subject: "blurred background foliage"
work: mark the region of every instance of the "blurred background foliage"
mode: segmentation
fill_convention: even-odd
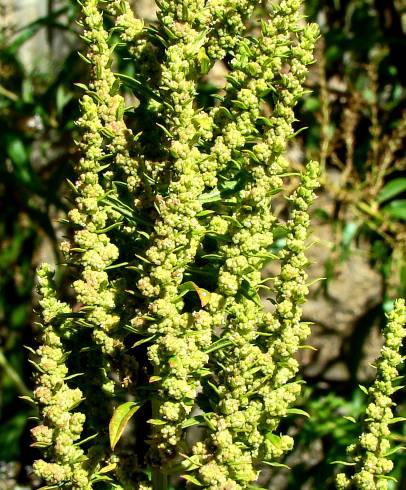
[[[406,3],[402,0],[306,0],[306,14],[320,25],[322,34],[308,82],[309,93],[298,108],[298,130],[306,126],[293,142],[288,155],[293,165],[299,167],[310,158],[317,158],[323,166],[322,187],[319,200],[314,209],[314,236],[317,243],[309,252],[315,266],[310,269],[312,279],[325,278],[314,284],[305,316],[315,324],[311,343],[318,348],[318,354],[302,355],[303,376],[307,384],[299,404],[311,417],[292,416],[283,423],[296,440],[296,449],[282,462],[292,469],[275,468],[259,483],[274,489],[333,489],[333,461],[345,459],[345,448],[361,429],[343,416],[357,416],[365,406],[365,399],[357,384],[369,382],[374,371],[367,366],[380,349],[379,328],[394,297],[406,295],[406,156],[404,151],[406,135],[406,65],[403,58],[406,48]],[[75,145],[79,90],[74,83],[86,81],[86,66],[76,52],[81,48],[76,21],[79,8],[71,0],[47,1],[45,14],[24,25],[24,2],[0,0],[0,490],[38,487],[29,470],[36,452],[30,449],[29,418],[36,415],[19,396],[29,393],[32,387],[30,366],[25,347],[35,346],[35,268],[43,259],[58,262],[57,240],[65,233],[60,222],[69,206],[66,181],[73,178],[73,164],[78,157]],[[397,451],[394,475],[399,482],[391,482],[391,489],[406,489],[406,456]],[[204,104],[216,90],[215,73],[199,89]],[[397,445],[406,446],[406,429],[397,423],[394,434]],[[404,389],[397,393],[398,416],[406,416]],[[135,3],[152,20],[154,12],[146,0]],[[39,52],[34,51],[41,35]],[[261,9],[266,10],[268,2],[264,1]]]

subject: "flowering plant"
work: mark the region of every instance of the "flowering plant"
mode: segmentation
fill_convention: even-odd
[[[279,433],[279,423],[289,412],[300,391],[295,354],[309,333],[309,325],[301,321],[301,308],[308,292],[306,273],[309,219],[308,211],[318,184],[318,164],[310,161],[301,175],[292,172],[283,154],[293,134],[294,106],[304,92],[303,85],[319,28],[302,20],[301,0],[284,0],[274,5],[270,16],[256,24],[256,36],[246,34],[245,25],[253,16],[256,0],[160,0],[157,25],[147,25],[135,17],[126,0],[82,0],[84,38],[89,48],[83,57],[90,67],[91,79],[83,88],[80,147],[82,156],[72,188],[75,202],[67,217],[72,237],[60,244],[69,272],[73,298],[60,299],[48,264],[38,270],[42,313],[40,346],[37,350],[35,402],[39,406],[40,424],[33,429],[34,445],[43,449],[45,457],[34,462],[34,471],[52,488],[91,489],[98,485],[124,489],[166,489],[170,478],[180,476],[190,485],[211,489],[237,490],[253,487],[264,464],[277,465],[277,459],[294,446],[291,436]],[[226,61],[230,69],[223,88],[211,105],[199,102],[199,84],[217,62]],[[277,277],[263,279],[260,271],[269,259],[281,263]],[[114,53],[128,61],[135,74],[113,72]],[[258,292],[269,289],[274,310],[265,313]],[[273,206],[275,198],[287,200],[287,219],[278,216]],[[137,97],[135,103],[128,107],[128,89]],[[298,183],[294,191],[287,190],[295,178]],[[125,429],[130,435],[120,440]]]

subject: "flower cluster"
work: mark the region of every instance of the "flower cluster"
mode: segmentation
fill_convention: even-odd
[[[398,368],[402,361],[402,357],[399,352],[406,333],[406,309],[404,299],[395,300],[394,309],[388,314],[388,321],[383,333],[384,341],[380,356],[376,362],[376,378],[373,384],[368,390],[368,403],[364,420],[364,429],[357,442],[348,447],[348,453],[353,465],[352,475],[348,476],[344,473],[339,473],[336,478],[336,486],[338,490],[348,489],[369,490],[387,490],[389,481],[384,476],[393,469],[393,463],[388,457],[390,450],[390,432],[389,425],[394,422],[393,409],[394,403],[391,398],[397,388],[394,384],[398,376]]]
[[[68,213],[74,239],[61,245],[72,271],[76,308],[67,306],[43,290],[43,317],[53,319],[55,308],[67,317],[75,339],[80,337],[86,362],[74,351],[72,366],[83,365],[89,378],[73,390],[58,380],[51,398],[62,403],[57,392],[64,392],[63,417],[77,421],[73,428],[62,430],[58,419],[38,426],[33,433],[37,443],[49,447],[50,462],[36,461],[36,472],[51,484],[87,488],[100,479],[127,487],[136,472],[134,487],[151,488],[140,468],[145,460],[152,468],[152,488],[166,488],[166,473],[174,467],[186,472],[189,480],[211,490],[244,489],[256,480],[261,462],[274,460],[293,447],[291,437],[274,433],[301,389],[293,379],[298,367],[293,356],[310,329],[301,322],[301,305],[307,296],[305,251],[309,225],[308,208],[313,200],[319,172],[314,161],[308,164],[295,191],[287,199],[288,218],[285,222],[274,213],[273,198],[284,189],[291,174],[284,152],[293,133],[294,107],[304,92],[303,85],[318,33],[317,26],[305,24],[300,13],[302,0],[283,0],[275,4],[271,16],[257,28],[255,36],[246,35],[246,24],[259,2],[255,0],[160,0],[157,24],[148,26],[135,17],[127,1],[82,1],[84,40],[90,45],[86,58],[93,72],[82,101],[82,115],[78,123],[82,132],[74,208]],[[135,463],[127,475],[126,457],[116,452],[113,465],[101,422],[111,410],[111,400],[126,401],[135,397],[149,406],[142,413],[150,412],[148,441],[150,452],[133,456]],[[226,59],[231,70],[216,102],[200,103],[199,87],[216,62]],[[102,433],[99,442],[86,453],[74,443],[82,431],[84,416],[71,410],[85,396],[86,425]],[[50,353],[45,339],[38,352],[51,371],[57,366],[66,378],[63,354]],[[268,259],[280,260],[281,272],[269,287],[262,281],[261,270]],[[125,51],[129,67],[127,74],[114,74],[111,68],[115,49]],[[273,290],[275,310],[265,314],[258,292],[263,286]],[[198,423],[203,427],[203,437],[190,448],[187,428]],[[273,252],[275,227],[284,230],[285,246],[278,256]],[[92,412],[91,404],[97,390],[108,393],[103,408]],[[132,90],[139,103],[128,109],[124,104],[126,90]],[[86,458],[93,463],[81,484],[75,483],[86,468]],[[39,398],[48,380],[38,378]],[[105,25],[106,11],[113,21],[110,30]],[[47,400],[42,411],[47,421]]]
[[[103,353],[111,355],[122,348],[122,340],[111,332],[118,326],[119,315],[114,312],[116,291],[114,283],[110,281],[107,269],[119,256],[119,250],[104,230],[120,218],[116,211],[102,202],[107,193],[114,196],[115,192],[111,184],[112,175],[108,168],[112,162],[127,178],[128,187],[134,189],[139,182],[137,163],[130,155],[132,134],[123,121],[124,101],[123,96],[113,91],[117,81],[110,67],[112,54],[107,40],[109,36],[103,25],[103,16],[96,1],[90,0],[82,3],[85,29],[83,38],[90,44],[87,59],[92,68],[92,77],[82,101],[82,116],[77,123],[83,133],[80,145],[82,156],[78,166],[78,178],[75,184],[75,205],[69,213],[69,222],[75,230],[72,242],[65,241],[61,243],[61,250],[69,263],[75,266],[76,275],[72,285],[76,294],[76,301],[80,308],[76,311],[58,300],[51,287],[49,266],[45,265],[38,272],[41,293],[42,319],[46,327],[41,338],[42,344],[37,353],[40,357],[37,387],[34,393],[44,422],[32,430],[36,446],[43,448],[50,462],[39,460],[34,463],[34,471],[51,485],[62,485],[68,488],[86,489],[91,487],[92,471],[88,468],[84,450],[74,442],[80,437],[85,419],[84,413],[70,412],[82,399],[84,395],[79,388],[70,389],[65,381],[68,377],[66,346],[70,338],[79,337],[79,330],[92,331],[93,340]],[[109,393],[113,390],[113,382],[107,375],[109,360],[99,361],[93,376],[101,381],[96,383]],[[87,375],[91,375],[92,366],[86,365]],[[91,463],[96,469],[98,457]],[[89,386],[96,384],[93,378]],[[125,3],[119,2],[122,9]],[[96,409],[92,415],[99,413]]]
[[[85,465],[86,459],[83,451],[76,443],[81,435],[85,418],[84,413],[72,411],[82,400],[82,393],[78,388],[72,389],[66,382],[68,371],[65,361],[67,356],[58,331],[53,325],[61,316],[71,313],[68,305],[57,300],[54,286],[52,282],[52,272],[49,264],[43,264],[38,271],[39,290],[42,296],[40,303],[43,313],[43,322],[41,336],[42,344],[36,351],[39,361],[35,364],[37,369],[36,380],[37,387],[34,391],[34,398],[40,409],[41,423],[32,429],[33,446],[43,449],[48,457],[48,461],[40,459],[34,462],[34,470],[36,474],[52,485],[63,486],[75,489],[91,489],[89,475]],[[69,320],[63,321],[59,329],[62,334],[69,326]]]
[[[258,299],[257,290],[262,282],[258,268],[259,257],[266,255],[266,248],[262,245],[270,233],[261,217],[250,216],[251,234],[246,234],[246,241],[240,243],[236,238],[244,235],[244,226],[233,235],[232,253],[220,272],[219,289],[226,298],[225,309],[227,316],[222,336],[230,341],[231,347],[216,352],[215,359],[219,367],[216,371],[219,402],[211,415],[211,422],[215,429],[203,447],[200,441],[193,450],[195,455],[199,455],[203,464],[197,471],[200,481],[208,488],[229,488],[218,483],[229,485],[231,480],[234,484],[230,488],[242,488],[256,480],[258,463],[263,460],[272,461],[291,449],[293,442],[290,437],[273,433],[301,390],[299,384],[291,381],[299,366],[293,356],[309,332],[308,327],[300,322],[301,306],[307,294],[304,256],[309,220],[307,210],[314,197],[314,190],[318,184],[318,166],[312,161],[302,179],[300,186],[292,196],[292,218],[287,224],[286,247],[282,253],[282,272],[275,280],[276,304],[275,313],[264,314]],[[249,241],[253,246],[248,249],[247,240],[257,231],[256,240]],[[223,273],[227,279],[222,282]]]
[[[171,166],[173,177],[168,186],[167,197],[158,195],[156,199],[158,218],[155,223],[150,246],[145,254],[151,265],[138,282],[139,289],[149,301],[148,314],[154,318],[148,328],[149,333],[158,336],[155,342],[149,349],[149,357],[155,368],[154,375],[160,378],[160,396],[164,401],[155,415],[162,423],[154,427],[154,437],[159,451],[174,454],[182,434],[181,425],[191,410],[200,386],[201,370],[209,359],[203,348],[211,343],[211,334],[215,324],[221,322],[216,314],[211,314],[203,310],[191,313],[181,313],[185,303],[179,296],[179,286],[182,282],[186,266],[193,262],[205,231],[198,218],[203,208],[200,198],[206,186],[215,186],[217,182],[216,174],[221,170],[216,167],[216,158],[211,147],[209,155],[206,149],[213,136],[215,111],[207,112],[194,108],[198,77],[201,67],[195,63],[207,45],[213,46],[212,40],[202,27],[217,24],[219,13],[218,9],[205,8],[197,2],[162,2],[160,16],[161,21],[171,29],[165,56],[162,62],[159,92],[162,99],[166,101],[161,116],[171,137],[167,144],[168,154],[172,157]],[[224,1],[222,14],[233,13],[235,9]],[[222,155],[219,144],[215,149],[216,155]],[[213,61],[206,55],[209,64]]]
[[[113,95],[116,79],[111,69],[111,51],[108,42],[109,33],[104,28],[102,14],[98,7],[99,2],[95,0],[83,2],[83,17],[85,26],[84,37],[90,45],[88,56],[93,72],[87,93],[82,99],[82,116],[77,123],[83,132],[81,147],[83,155],[79,163],[78,173],[76,207],[70,211],[69,216],[72,223],[80,228],[75,234],[73,247],[67,247],[76,264],[82,267],[81,277],[73,283],[78,299],[86,313],[86,321],[95,327],[93,336],[96,342],[101,345],[104,352],[112,354],[120,347],[120,341],[112,336],[111,332],[117,325],[119,318],[114,312],[115,300],[115,290],[105,269],[118,258],[119,252],[117,246],[112,243],[107,233],[103,231],[110,224],[109,219],[118,220],[119,216],[110,207],[101,205],[112,177],[109,164],[105,162],[106,155],[127,177],[128,187],[133,191],[139,183],[137,161],[129,156],[131,135],[123,120],[124,100],[120,94]],[[99,177],[103,171],[104,183]]]

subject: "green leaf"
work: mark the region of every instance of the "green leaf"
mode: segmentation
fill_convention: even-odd
[[[201,482],[191,475],[181,475],[181,479],[182,478],[196,485],[197,486],[201,486],[202,488],[203,484]]]
[[[272,444],[278,447],[281,445],[281,437],[271,432],[268,432],[265,437],[266,437],[267,440],[271,441]]]
[[[402,422],[406,421],[406,417],[396,417],[392,419],[389,422],[389,424],[393,424],[395,423]]]
[[[138,79],[138,80],[128,75],[118,73],[114,74],[120,79],[122,83],[133,91],[136,95],[145,97],[146,98],[151,98],[159,102],[162,102],[161,97],[150,88],[145,80]]]
[[[56,21],[57,17],[67,12],[67,7],[63,7],[65,8],[59,9],[52,14],[38,19],[31,23],[21,28],[17,33],[12,42],[6,49],[6,51],[9,55],[14,56],[22,45],[30,39],[41,29],[45,27],[56,27],[60,29],[68,29],[68,27]]]
[[[201,424],[202,422],[200,417],[200,421],[197,417],[191,417],[183,422],[182,424],[182,428],[185,428]]]
[[[178,454],[185,459],[181,462],[180,471],[192,471],[202,466],[200,459],[198,455],[194,455],[191,457],[185,454],[181,453]]]
[[[210,292],[198,286],[193,282],[192,281],[188,281],[180,285],[178,299],[184,296],[187,292],[194,291],[196,292],[199,298],[202,307],[205,307],[210,301],[210,296],[211,298]]]
[[[392,218],[401,220],[406,221],[406,199],[398,199],[400,200],[395,200],[391,202],[382,209],[382,211]]]
[[[158,419],[149,419],[148,422],[149,424],[157,426],[164,425],[168,424],[167,423],[166,421]]]
[[[272,467],[283,468],[290,469],[290,467],[288,465],[276,462],[274,462],[262,461],[262,463]]]
[[[199,196],[199,200],[202,204],[220,201],[221,199],[220,191],[217,189],[215,189],[209,192],[205,193],[204,193]]]
[[[210,69],[211,64],[210,59],[207,55],[206,51],[204,47],[201,47],[198,52],[197,59],[202,74],[206,74]]]
[[[394,477],[386,475],[377,475],[378,480],[379,479],[382,479],[390,481],[397,483],[399,481]]]
[[[256,289],[253,287],[247,279],[243,279],[243,280],[240,287],[240,291],[242,295],[248,299],[252,300],[254,303],[261,307],[262,305],[261,300]]]
[[[98,474],[103,474],[108,473],[116,468],[117,464],[118,463],[111,463],[106,466],[102,468],[98,471]]]
[[[132,345],[132,349],[133,348],[137,347],[145,343],[149,342],[155,338],[156,336],[156,334],[155,334],[148,337],[142,339],[136,342]]]
[[[223,348],[223,347],[227,347],[233,344],[232,343],[229,339],[219,339],[210,345],[204,352],[207,354]]]
[[[318,111],[320,107],[320,101],[318,97],[307,97],[304,102],[303,106],[303,110],[305,111],[314,112]]]
[[[295,408],[289,408],[287,411],[288,414],[291,414],[302,415],[308,418],[310,418],[310,414],[309,414],[305,411],[301,409]]]
[[[311,345],[303,345],[299,346],[299,349],[306,349],[310,350],[315,351],[317,352],[318,350],[317,348]]]
[[[356,463],[352,462],[348,462],[339,460],[334,460],[336,461],[333,461],[329,464],[340,464],[346,466],[355,466]]]
[[[385,458],[394,454],[400,451],[406,450],[406,447],[401,446],[397,446],[393,448],[386,453],[385,454],[384,456]]]
[[[198,215],[195,216],[200,217],[204,217],[215,213],[215,211],[214,210],[210,210],[206,209],[202,211],[196,214]]]
[[[369,394],[368,391],[366,387],[362,385],[359,385],[359,387],[363,393],[365,393],[367,395]]]
[[[22,400],[26,401],[31,404],[35,406],[37,406],[37,402],[31,397],[27,395],[25,395],[17,397]]]
[[[109,424],[109,430],[110,444],[113,451],[123,432],[132,416],[137,412],[141,405],[140,403],[135,402],[127,402],[118,406],[115,410]]]
[[[406,177],[400,177],[392,180],[387,183],[382,190],[378,195],[377,198],[378,203],[381,203],[390,199],[401,193],[406,191]]]
[[[342,239],[341,242],[343,246],[347,247],[350,245],[354,238],[358,230],[359,225],[353,222],[349,222],[345,224],[342,235]]]
[[[356,423],[356,419],[354,417],[350,416],[343,416],[343,418],[353,423]]]

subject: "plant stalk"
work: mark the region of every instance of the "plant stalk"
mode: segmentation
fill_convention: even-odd
[[[167,490],[168,488],[168,478],[167,474],[164,473],[160,467],[153,469],[152,476],[152,484],[153,490]]]
[[[24,382],[21,378],[18,373],[8,361],[4,354],[2,350],[0,350],[0,366],[4,371],[4,372],[10,379],[14,384],[20,393],[22,395],[27,396],[31,396],[32,392],[27,388]]]
[[[161,465],[152,467],[152,486],[153,490],[168,490],[168,477],[166,473],[162,470]],[[154,419],[159,417],[160,400],[156,398],[153,398],[152,403],[152,414]],[[154,375],[159,375],[159,369],[156,365],[154,368]]]

